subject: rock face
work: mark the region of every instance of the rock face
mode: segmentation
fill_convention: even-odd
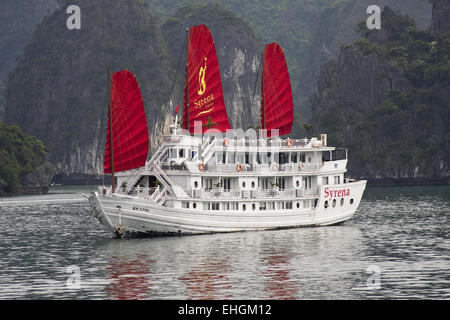
[[[356,27],[360,21],[366,21],[369,16],[367,12],[368,5],[377,4],[382,10],[384,6],[390,6],[393,10],[409,16],[415,20],[418,28],[423,29],[428,28],[431,20],[431,5],[428,1],[416,0],[381,0],[377,1],[365,0],[349,0],[330,5],[323,10],[313,25],[311,39],[307,46],[304,59],[301,63],[301,79],[296,79],[300,82],[296,101],[303,102],[302,110],[309,116],[310,111],[308,98],[317,92],[317,79],[322,64],[339,56],[341,46],[346,43],[350,43],[357,40],[360,36]],[[382,15],[381,20],[383,31],[384,18]]]
[[[183,105],[184,68],[186,48],[182,49],[186,33],[186,27],[204,24],[209,28],[213,36],[220,66],[223,91],[228,115],[232,128],[241,128],[245,130],[250,126],[256,127],[259,123],[260,101],[260,87],[257,78],[261,79],[258,73],[263,49],[261,42],[257,39],[251,28],[243,19],[238,17],[233,13],[216,4],[196,5],[180,8],[173,16],[168,18],[162,27],[163,33],[170,50],[174,69],[176,69],[181,53],[181,60],[180,71],[174,97],[178,104]]]
[[[107,70],[110,65],[112,72],[127,69],[135,74],[140,85],[145,105],[152,138],[161,135],[170,84],[169,77],[169,59],[160,28],[155,22],[148,7],[138,0],[120,0],[112,2],[108,0],[81,0],[77,2],[81,10],[81,30],[70,30],[65,26],[69,15],[65,12],[68,5],[63,5],[38,26],[9,79],[9,93],[6,111],[6,123],[19,125],[27,133],[36,136],[44,142],[51,151],[51,162],[57,167],[57,172],[85,174],[102,172],[102,164],[106,123],[107,87]]]
[[[447,0],[433,0],[433,4],[432,15],[433,15],[431,28],[432,36],[439,37],[450,30],[450,2]]]
[[[425,179],[446,181],[450,175],[450,130],[448,126],[450,119],[450,97],[448,86],[450,80],[448,75],[450,40],[448,35],[434,40],[429,32],[415,29],[413,21],[394,12],[386,7],[382,14],[389,23],[384,25],[383,35],[370,32],[367,37],[356,42],[342,47],[338,58],[322,66],[318,82],[318,94],[312,97],[311,102],[313,109],[313,126],[315,133],[328,133],[330,145],[344,146],[349,148],[350,159],[349,172],[352,177],[374,179]]]
[[[43,17],[49,14],[59,6],[57,0],[2,0],[0,14],[0,68],[0,122],[4,119],[5,98],[6,92],[4,85],[7,81],[9,72],[13,70],[15,64],[22,54],[25,47],[37,25],[40,23]]]

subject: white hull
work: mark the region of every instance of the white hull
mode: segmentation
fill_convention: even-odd
[[[333,199],[324,197],[330,193],[324,193],[325,186],[321,188],[316,208],[304,209],[252,211],[223,211],[176,209],[159,205],[153,201],[135,197],[120,195],[100,195],[96,192],[90,196],[89,201],[95,212],[97,218],[109,231],[113,232],[118,236],[122,236],[122,231],[155,234],[195,234],[225,232],[250,231],[303,227],[311,227],[331,225],[343,222],[351,218],[358,207],[367,181],[358,181],[358,182],[343,184],[339,186],[335,186],[336,190],[344,187],[350,190],[351,196],[346,198],[342,206],[338,200],[334,207],[331,204]],[[324,204],[327,199],[330,204],[325,208]],[[350,198],[354,201],[350,204]]]

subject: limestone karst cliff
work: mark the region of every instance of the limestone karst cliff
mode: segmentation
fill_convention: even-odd
[[[318,93],[312,97],[313,126],[316,133],[328,131],[330,144],[349,147],[351,159],[349,163],[349,172],[352,176],[379,180],[390,179],[446,180],[450,175],[450,98],[448,85],[450,81],[450,33],[444,33],[436,39],[430,32],[416,29],[413,19],[397,14],[387,7],[382,12],[384,24],[381,30],[365,31],[363,38],[353,43],[342,47],[338,58],[322,66],[318,84]],[[437,11],[432,13],[434,19]]]

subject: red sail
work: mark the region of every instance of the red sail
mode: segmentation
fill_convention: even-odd
[[[194,121],[201,121],[204,133],[209,128],[213,128],[217,129],[221,132],[225,132],[230,126],[225,106],[223,94],[218,60],[212,36],[208,28],[204,24],[190,29],[188,41],[187,75],[186,80],[187,85],[185,89],[185,99],[183,127],[188,128],[190,133],[194,133]]]
[[[291,132],[293,120],[293,101],[290,80],[287,66],[284,54],[282,48],[276,43],[267,44],[265,48],[263,65],[262,88],[261,124],[261,128],[268,130],[267,135],[269,138],[271,135],[271,129],[278,129],[280,136],[288,134]]]
[[[144,166],[147,157],[149,146],[149,140],[146,116],[141,93],[138,83],[133,73],[127,70],[113,73],[110,96],[110,109],[108,113],[108,125],[105,149],[104,166],[104,173],[112,173],[112,163],[114,167],[114,172],[129,170]],[[112,126],[113,152],[113,164],[111,154],[111,128]],[[109,116],[112,115],[112,122]]]

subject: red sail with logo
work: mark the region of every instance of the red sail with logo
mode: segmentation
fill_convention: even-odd
[[[290,134],[293,122],[293,101],[290,80],[287,66],[284,54],[282,49],[276,42],[265,46],[262,81],[261,125],[261,129],[267,129],[267,136],[271,138],[271,129],[278,129],[280,136]]]
[[[105,173],[117,172],[134,169],[144,166],[146,161],[149,147],[149,140],[147,123],[145,111],[141,93],[138,83],[133,73],[127,70],[124,70],[113,74],[110,94],[110,103],[108,115],[108,127],[105,147],[104,168]],[[111,147],[111,135],[113,143]]]
[[[225,106],[222,88],[219,65],[214,43],[211,33],[205,25],[200,25],[190,29],[188,40],[186,73],[185,104],[183,114],[183,128],[188,129],[190,133],[194,133],[194,121],[201,121],[202,133],[211,128],[217,129],[221,132],[225,132],[230,126]]]

